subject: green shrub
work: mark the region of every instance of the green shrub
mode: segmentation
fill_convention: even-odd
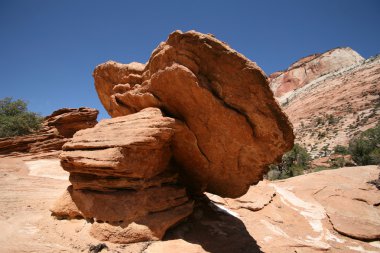
[[[351,155],[353,160],[359,165],[363,165],[378,164],[380,163],[380,121],[375,127],[367,130],[350,140],[349,145],[349,151]]]
[[[5,137],[9,137],[23,135],[28,134],[40,129],[43,118],[40,115],[33,112],[29,112],[27,108],[27,103],[19,99],[15,101],[11,101],[13,99],[8,97],[0,100],[0,138]]]
[[[340,168],[345,166],[346,164],[346,159],[345,161],[344,157],[338,157],[334,158],[331,158],[331,161],[330,159],[329,163],[331,167]]]
[[[308,168],[311,158],[306,149],[299,145],[300,144],[295,144],[292,150],[283,155],[281,164],[273,165],[273,164],[269,166],[269,171],[266,177],[270,180],[283,179],[295,176],[301,175],[305,172],[303,171]]]
[[[322,166],[318,166],[314,168],[313,171],[314,172],[323,171],[324,170],[328,170],[337,169],[337,167],[328,167]]]
[[[334,149],[334,153],[336,154],[340,154],[345,155],[349,154],[349,151],[347,147],[341,145],[337,145]]]

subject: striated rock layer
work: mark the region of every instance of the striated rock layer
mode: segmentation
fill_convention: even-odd
[[[294,137],[291,125],[273,97],[264,73],[257,65],[212,36],[192,31],[184,33],[176,31],[169,35],[168,41],[162,43],[155,49],[146,65],[138,63],[123,64],[114,62],[107,62],[96,67],[94,72],[95,86],[102,103],[112,117],[132,114],[148,107],[158,107],[168,116],[178,119],[178,129],[172,141],[173,158],[187,187],[194,192],[206,191],[229,197],[236,197],[245,193],[250,185],[259,182],[266,170],[266,166],[279,158],[292,147]]]
[[[362,131],[374,127],[380,119],[380,57],[378,56],[365,60],[350,48],[338,48],[316,56],[311,60],[305,63],[302,59],[293,65],[280,76],[272,79],[271,86],[277,98],[282,104],[283,108],[294,126],[296,141],[306,147],[313,157],[320,157],[330,153],[336,145],[348,145],[350,139]],[[291,83],[299,83],[301,79],[297,79],[294,72],[303,73],[302,82],[302,87],[287,85]],[[279,92],[286,88],[286,93]]]
[[[187,189],[193,194],[199,194],[205,191],[231,197],[243,195],[251,185],[261,180],[267,165],[278,159],[292,147],[294,137],[291,125],[274,98],[265,75],[258,66],[210,35],[206,35],[192,31],[185,33],[177,31],[169,36],[168,40],[157,47],[146,65],[138,63],[122,64],[111,61],[100,65],[94,71],[95,86],[101,101],[113,119],[103,120],[93,128],[77,132],[70,142],[66,143],[60,156],[62,167],[70,173],[71,185],[51,210],[54,216],[70,218],[81,217],[94,221],[90,233],[98,239],[119,243],[126,243],[161,239],[168,228],[190,215],[193,210],[193,203],[187,196]]]
[[[73,135],[73,134],[79,130],[93,127],[97,122],[98,111],[95,109],[82,107],[80,108],[65,108],[55,111],[44,119],[43,126],[39,132],[29,135],[5,138],[0,138],[0,154],[8,154],[14,152],[26,152],[35,153],[53,150],[61,150],[63,144],[69,140]]]
[[[312,81],[324,75],[365,62],[364,58],[355,51],[350,48],[337,48],[328,51],[322,54],[315,54],[302,58],[293,64],[285,71],[276,72],[270,75],[270,85],[276,97],[281,97],[288,98],[292,91],[302,87]]]
[[[192,211],[192,202],[188,199],[185,188],[178,183],[178,176],[170,164],[171,156],[170,145],[176,130],[176,120],[163,116],[160,110],[156,108],[148,108],[134,114],[102,121],[93,128],[80,131],[75,134],[72,140],[64,145],[60,158],[62,167],[70,173],[70,180],[72,184],[51,210],[54,216],[70,218],[82,217],[95,220],[90,233],[98,239],[119,243],[126,243],[161,239],[167,229],[189,215]]]

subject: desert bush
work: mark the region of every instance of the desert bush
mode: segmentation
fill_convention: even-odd
[[[344,157],[337,157],[335,158],[331,158],[329,162],[330,166],[330,167],[335,168],[340,168],[345,166],[346,165],[346,161]]]
[[[329,125],[333,125],[339,122],[339,118],[338,118],[331,114],[330,113],[327,117],[327,121]]]
[[[348,148],[342,145],[337,145],[336,147],[335,145],[334,152],[336,154],[340,154],[345,155],[349,154],[349,152]]]
[[[269,171],[266,177],[270,180],[283,179],[295,176],[301,175],[305,172],[303,171],[308,168],[311,158],[306,149],[299,144],[295,144],[292,150],[283,155],[281,163],[276,165],[273,164],[269,166]]]
[[[22,135],[28,134],[40,129],[43,118],[39,114],[32,112],[28,111],[26,102],[19,99],[12,102],[12,98],[7,97],[0,100],[0,138],[5,137],[17,136]]]
[[[380,163],[380,121],[375,127],[367,130],[358,135],[350,140],[349,144],[349,148],[348,148],[353,160],[359,165],[363,165],[378,164]]]

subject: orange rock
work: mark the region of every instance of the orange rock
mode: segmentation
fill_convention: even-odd
[[[157,107],[162,109],[166,115],[177,119],[184,124],[179,124],[173,139],[172,150],[175,161],[180,167],[180,173],[188,188],[197,193],[206,191],[225,196],[236,197],[244,194],[250,185],[258,182],[266,170],[266,166],[279,158],[292,147],[294,137],[290,123],[274,99],[264,73],[257,65],[212,36],[192,31],[184,33],[176,31],[171,34],[166,42],[162,43],[155,49],[146,65],[134,63],[124,64],[109,62],[99,65],[94,72],[95,85],[100,99],[111,116],[115,117],[136,112],[147,107]]]
[[[93,127],[97,122],[96,118],[99,112],[95,109],[82,107],[77,109],[65,108],[55,111],[44,119],[43,126],[40,131],[29,135],[4,138],[0,138],[0,154],[8,154],[14,152],[25,152],[36,153],[44,151],[61,150],[62,146],[73,136],[73,134],[79,130]]]
[[[66,143],[60,156],[62,168],[70,172],[70,180],[72,184],[51,210],[54,216],[66,218],[76,217],[80,215],[87,219],[93,219],[94,223],[91,229],[91,234],[98,239],[121,243],[126,243],[161,239],[167,229],[186,217],[192,212],[193,203],[188,197],[185,188],[179,184],[178,175],[174,170],[175,166],[170,160],[172,156],[170,145],[174,134],[177,128],[177,120],[163,116],[159,108],[146,108],[137,113],[111,119],[103,120],[93,128],[80,131],[76,133],[70,142]]]
[[[85,107],[81,107],[77,109],[67,108],[63,108],[53,112],[51,115],[46,117],[44,121],[44,125],[48,127],[53,127],[57,129],[58,133],[66,138],[70,138],[79,130],[90,128],[96,125],[97,121],[98,110],[90,108]]]

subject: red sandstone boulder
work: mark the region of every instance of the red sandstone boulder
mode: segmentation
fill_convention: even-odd
[[[187,196],[185,188],[179,183],[178,174],[174,169],[174,164],[171,163],[172,153],[170,147],[174,135],[178,128],[176,120],[163,116],[159,108],[146,108],[137,113],[121,117],[103,120],[93,128],[78,131],[71,140],[63,146],[63,151],[60,156],[62,167],[70,173],[70,180],[72,184],[51,209],[54,216],[65,218],[71,218],[82,217],[95,220],[90,233],[98,239],[119,243],[127,243],[161,239],[168,228],[185,218],[191,213],[193,204]]]
[[[182,122],[173,139],[171,149],[180,173],[188,188],[195,192],[209,191],[223,196],[236,197],[245,193],[250,185],[261,180],[267,165],[274,162],[292,147],[294,138],[291,125],[273,97],[266,76],[257,65],[212,36],[192,31],[184,33],[177,31],[171,34],[166,42],[161,43],[154,51],[146,65],[136,63],[126,64],[110,62],[99,65],[94,72],[95,85],[100,99],[111,116],[116,117],[137,112],[147,107],[157,107],[162,109],[166,115],[177,119]]]

